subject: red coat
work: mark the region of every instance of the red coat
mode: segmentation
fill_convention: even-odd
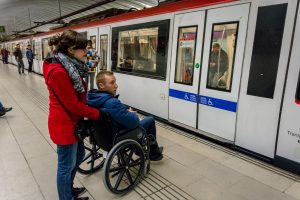
[[[43,66],[43,71],[46,84],[47,83],[49,94],[49,105],[48,126],[50,137],[55,144],[65,145],[70,144],[74,144],[78,140],[74,134],[75,125],[81,117],[86,117],[92,120],[98,119],[99,115],[99,110],[86,106],[86,92],[82,93],[79,93],[75,91],[72,81],[69,76],[67,72],[64,68],[60,63],[49,63],[49,60],[45,60]],[[68,114],[62,106],[54,95],[52,90],[54,90],[56,94],[60,100],[70,113]]]

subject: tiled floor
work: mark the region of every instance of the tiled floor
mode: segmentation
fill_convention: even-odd
[[[287,200],[300,199],[300,187],[299,178],[283,171],[241,154],[201,139],[188,136],[161,123],[157,123],[158,137],[159,142],[165,146],[165,157],[162,162],[151,162],[151,171],[148,177],[140,183],[135,190],[124,196],[117,196],[108,192],[101,181],[103,173],[101,170],[91,175],[85,175],[77,174],[76,185],[84,185],[88,190],[87,195],[96,200],[111,199],[128,199],[132,200],[145,199],[168,199],[235,200]],[[0,64],[0,100],[7,106],[13,106],[14,109],[5,116],[0,118],[0,200],[57,200],[57,195],[55,182],[56,176],[56,148],[49,138],[47,126],[48,94],[42,77],[36,74],[18,75],[16,66]]]

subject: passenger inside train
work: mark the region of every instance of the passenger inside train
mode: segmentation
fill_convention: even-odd
[[[210,59],[209,78],[208,82],[209,81],[208,85],[211,87],[215,88],[219,86],[223,86],[227,84],[225,83],[227,82],[221,81],[221,78],[227,70],[228,68],[228,56],[226,52],[222,49],[219,43],[214,43],[213,46],[213,48],[210,55]]]
[[[127,109],[127,108],[118,98],[116,94],[118,86],[113,72],[109,71],[102,71],[97,74],[96,78],[96,82],[98,89],[91,90],[88,94],[87,103],[88,105],[98,109],[102,108],[106,108],[114,121],[113,124],[118,130],[129,129],[133,129],[138,126],[142,126],[146,131],[149,136],[155,141],[150,147],[150,160],[155,161],[162,160],[163,156],[163,147],[158,145],[156,141],[156,128],[154,118],[151,116],[146,117],[140,121],[138,116],[135,111],[131,108]]]

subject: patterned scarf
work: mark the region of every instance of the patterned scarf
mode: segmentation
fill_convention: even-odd
[[[89,68],[86,64],[80,62],[75,59],[69,57],[64,54],[60,53],[56,54],[58,55],[54,55],[55,58],[59,60],[59,61],[64,67],[67,70],[68,74],[72,81],[75,89],[77,92],[81,93],[85,91],[83,85],[81,77],[87,77]]]

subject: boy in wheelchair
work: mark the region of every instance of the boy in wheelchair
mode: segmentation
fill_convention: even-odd
[[[87,100],[87,104],[92,107],[100,109],[101,108],[106,108],[110,115],[113,120],[113,126],[119,130],[126,129],[134,129],[140,125],[147,131],[147,135],[151,135],[156,140],[156,128],[154,119],[152,116],[146,117],[140,121],[138,115],[131,108],[127,109],[127,107],[123,104],[121,102],[116,95],[117,90],[118,86],[113,72],[109,71],[102,71],[97,74],[96,78],[96,82],[98,89],[91,90],[88,94]],[[162,150],[163,152],[163,147],[159,147],[156,141],[150,146],[150,160],[155,161],[160,161],[163,157]]]

